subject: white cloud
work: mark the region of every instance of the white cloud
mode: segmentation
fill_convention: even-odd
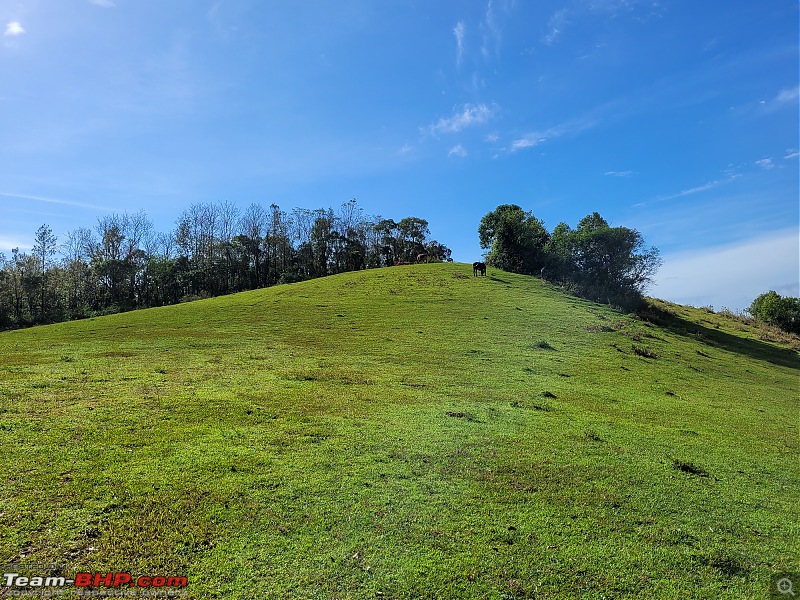
[[[413,147],[407,143],[398,149],[398,154],[403,155],[409,154],[409,153],[413,151]]]
[[[623,177],[629,177],[633,175],[635,173],[632,171],[609,171],[604,173],[604,175],[608,176]]]
[[[24,34],[25,30],[20,23],[16,21],[12,21],[7,24],[4,34],[6,36],[18,36]]]
[[[548,23],[548,33],[543,37],[542,41],[548,45],[552,45],[557,40],[564,28],[568,23],[568,17],[569,13],[568,9],[564,8],[557,11],[553,14]]]
[[[526,137],[518,139],[513,141],[511,145],[511,151],[514,152],[524,149],[536,146],[540,143],[546,141],[544,138],[536,139],[537,137],[534,133]]]
[[[774,168],[774,164],[772,159],[770,158],[766,158],[755,161],[755,164],[759,165],[761,167],[766,170]]]
[[[787,149],[786,151],[787,153],[785,157],[784,155],[784,159],[790,159],[800,157],[800,153],[796,150],[791,149]]]
[[[466,149],[460,144],[459,144],[450,149],[448,153],[448,157],[456,156],[461,157],[466,157],[467,153]]]
[[[783,295],[798,296],[800,261],[798,250],[800,232],[796,229],[774,231],[769,234],[730,245],[687,251],[664,257],[664,263],[655,278],[655,285],[651,292],[653,296],[678,303],[702,306],[726,307],[732,310],[743,310],[760,294],[772,289]]]
[[[97,210],[106,210],[106,208],[104,207],[77,202],[46,197],[20,194],[0,192],[0,196],[30,200],[52,204],[56,204],[76,207]]]
[[[552,45],[560,36],[563,30],[569,22],[568,19],[569,11],[566,9],[562,9],[554,13],[548,23],[548,32],[543,41],[548,45]]]
[[[614,19],[626,14],[631,16],[640,23],[661,15],[662,11],[661,3],[653,0],[590,0],[588,1],[574,1],[567,7],[557,10],[549,19],[545,35],[541,39],[542,43],[549,45],[554,44],[568,27],[575,23],[591,19],[596,22],[599,18]]]
[[[475,105],[469,104],[465,104],[461,110],[451,117],[447,119],[443,118],[436,123],[428,127],[429,133],[453,133],[458,132],[465,128],[482,124],[489,121],[494,111],[484,104]]]
[[[538,131],[530,133],[512,142],[511,147],[511,152],[515,152],[524,149],[531,148],[549,140],[555,139],[563,136],[574,135],[592,127],[598,123],[594,119],[584,118],[552,127],[542,132]]]
[[[647,206],[656,203],[674,199],[706,191],[731,182],[742,177],[742,174],[734,174],[724,179],[711,181],[702,185],[683,190],[679,192],[664,196],[661,196],[651,200],[634,204],[635,207]]]
[[[788,107],[796,107],[797,103],[800,98],[800,86],[797,87],[783,90],[770,100],[760,100],[759,105],[761,110],[767,113],[770,113]]]
[[[722,180],[715,180],[705,184],[684,190],[672,195],[665,198],[666,199],[670,199],[680,197],[697,193],[709,190],[718,186],[726,182]]]
[[[494,13],[493,6],[493,1],[489,0],[486,11],[485,19],[482,25],[486,33],[483,35],[483,44],[481,50],[484,57],[488,59],[490,54],[490,45],[493,45],[495,53],[498,51],[502,37],[502,33]]]
[[[782,90],[777,96],[774,101],[779,104],[783,104],[787,103],[792,102],[800,98],[800,86],[795,88],[786,90]]]
[[[455,35],[457,44],[457,64],[460,65],[463,57],[464,47],[465,24],[463,21],[459,21],[453,30],[453,34]]]

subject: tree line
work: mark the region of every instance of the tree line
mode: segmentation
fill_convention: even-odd
[[[9,258],[0,252],[0,329],[61,321],[164,305],[319,277],[342,272],[412,262],[421,253],[430,261],[450,261],[451,249],[431,238],[427,220],[409,216],[398,221],[366,215],[353,198],[338,209],[293,209],[289,214],[273,203],[267,208],[255,203],[241,211],[233,202],[194,203],[178,217],[173,231],[158,233],[144,211],[101,216],[93,229],[82,227],[69,232],[61,244],[48,225],[42,225],[35,234],[33,247],[30,253],[13,249]]]
[[[637,230],[624,227],[612,227],[596,212],[581,219],[574,229],[562,221],[549,233],[543,222],[516,204],[504,204],[482,217],[478,230],[481,247],[488,250],[486,258],[488,264],[509,271],[540,276],[544,279],[560,285],[569,292],[596,301],[616,305],[628,310],[637,308],[643,301],[643,293],[661,264],[658,248],[646,247],[643,237]]]

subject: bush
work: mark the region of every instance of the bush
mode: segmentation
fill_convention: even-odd
[[[772,290],[757,297],[752,303],[748,310],[756,319],[779,328],[787,332],[800,333],[800,298],[782,297]]]

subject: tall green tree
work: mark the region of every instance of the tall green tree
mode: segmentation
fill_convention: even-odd
[[[558,234],[559,247],[555,249],[562,269],[565,284],[571,291],[593,300],[615,304],[632,309],[639,303],[644,292],[661,263],[658,250],[653,247],[647,249],[643,237],[637,230],[624,227],[610,227],[606,220],[596,212],[581,219],[574,231],[562,229]]]
[[[397,224],[399,246],[400,260],[408,262],[414,262],[417,255],[425,252],[424,242],[429,234],[428,221],[417,217],[406,217]]]
[[[481,248],[488,249],[487,263],[498,268],[518,273],[537,274],[546,263],[545,249],[549,236],[543,222],[535,217],[531,212],[524,211],[519,205],[505,203],[483,217],[479,226],[479,239]]]
[[[559,283],[565,283],[570,276],[573,268],[572,251],[572,230],[568,224],[561,222],[555,227],[548,240],[545,246],[546,263],[545,268],[542,272],[545,279]]]

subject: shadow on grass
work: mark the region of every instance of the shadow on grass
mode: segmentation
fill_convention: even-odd
[[[762,341],[741,337],[687,320],[651,305],[639,311],[638,315],[643,319],[679,335],[690,337],[709,346],[718,348],[745,355],[755,359],[790,368],[800,370],[800,355],[794,350],[787,348],[782,348]]]
[[[489,279],[493,281],[495,281],[506,284],[511,284],[511,282],[509,281],[498,278],[492,275],[493,276],[489,276]]]

